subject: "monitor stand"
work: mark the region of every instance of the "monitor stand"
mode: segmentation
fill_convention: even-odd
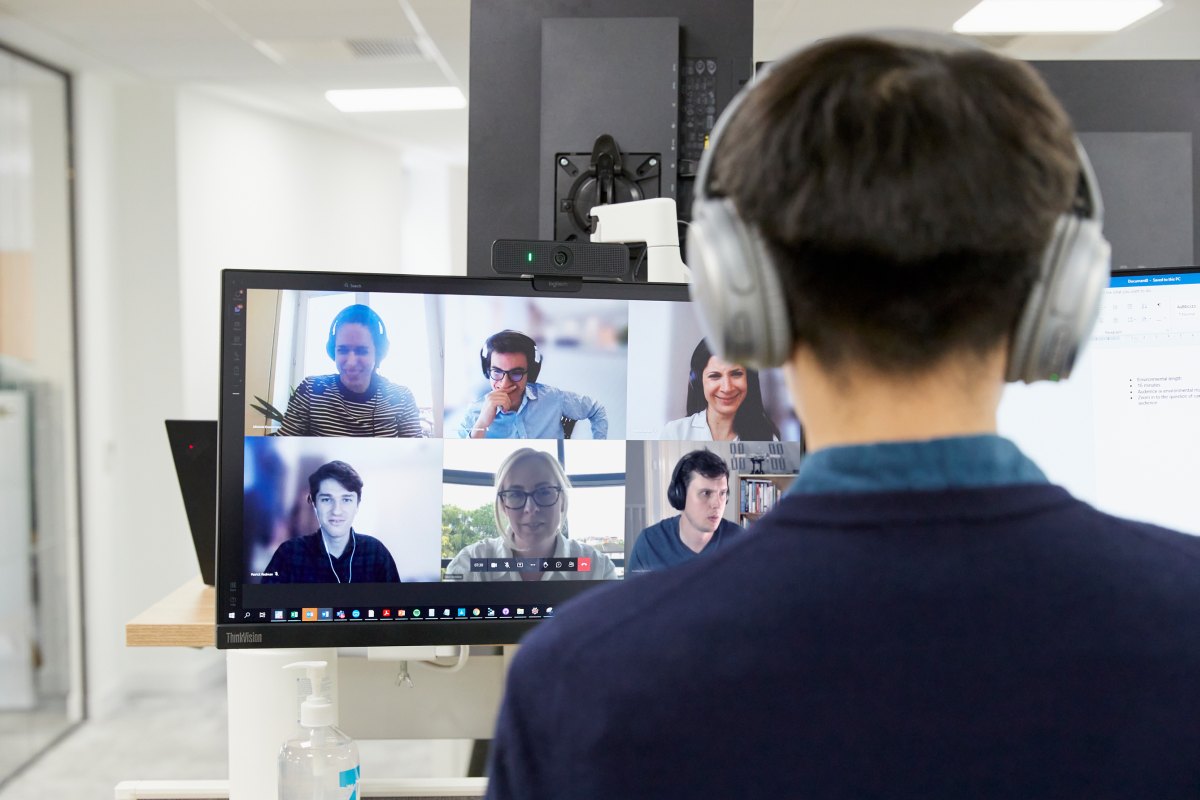
[[[238,650],[226,651],[229,727],[229,800],[255,800],[277,796],[276,756],[282,743],[295,733],[298,718],[297,673],[283,668],[294,661],[325,660],[339,714],[339,727],[354,739],[486,739],[491,738],[508,663],[516,647],[476,648],[460,670],[439,669],[417,661],[368,660],[365,649],[339,651],[335,648]],[[403,663],[414,685],[397,685]]]

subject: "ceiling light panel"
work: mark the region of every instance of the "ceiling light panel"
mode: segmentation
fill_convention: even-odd
[[[320,40],[354,38],[412,38],[417,35],[397,0],[250,0],[209,0],[213,6],[253,37],[266,40]]]
[[[1162,0],[983,0],[953,25],[954,30],[959,33],[984,35],[995,34],[1080,34],[1111,33],[1122,29],[1162,8]]]
[[[332,90],[325,93],[326,99],[338,110],[349,113],[400,111],[445,110],[465,108],[467,102],[461,91],[455,87],[415,87],[403,88],[341,90]]]

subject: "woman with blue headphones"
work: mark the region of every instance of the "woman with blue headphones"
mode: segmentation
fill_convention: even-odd
[[[394,437],[421,437],[425,435],[415,398],[407,387],[394,383],[378,373],[378,365],[388,353],[389,343],[385,326],[379,314],[366,305],[353,304],[340,311],[331,323],[325,349],[338,370],[336,374],[305,377],[290,399],[278,435],[303,436]]]

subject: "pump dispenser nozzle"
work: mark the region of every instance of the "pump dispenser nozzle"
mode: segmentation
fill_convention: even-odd
[[[325,674],[327,661],[301,661],[285,665],[282,669],[305,668],[310,685],[310,693],[302,702],[300,708],[300,725],[307,728],[315,728],[336,725],[336,709],[327,694]]]
[[[336,713],[326,680],[327,661],[298,661],[285,665],[283,669],[305,669],[310,687],[300,706],[300,735],[284,743],[278,756],[279,776],[279,800],[353,800],[357,797],[360,771],[358,749],[354,742],[335,726]]]

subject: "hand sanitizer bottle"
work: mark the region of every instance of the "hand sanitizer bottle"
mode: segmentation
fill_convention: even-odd
[[[328,695],[324,677],[327,664],[323,661],[308,661],[289,664],[283,668],[303,668],[307,670],[311,693],[300,703],[300,734],[284,743],[278,757],[278,800],[358,800],[359,756],[356,743],[335,726],[336,711]]]

